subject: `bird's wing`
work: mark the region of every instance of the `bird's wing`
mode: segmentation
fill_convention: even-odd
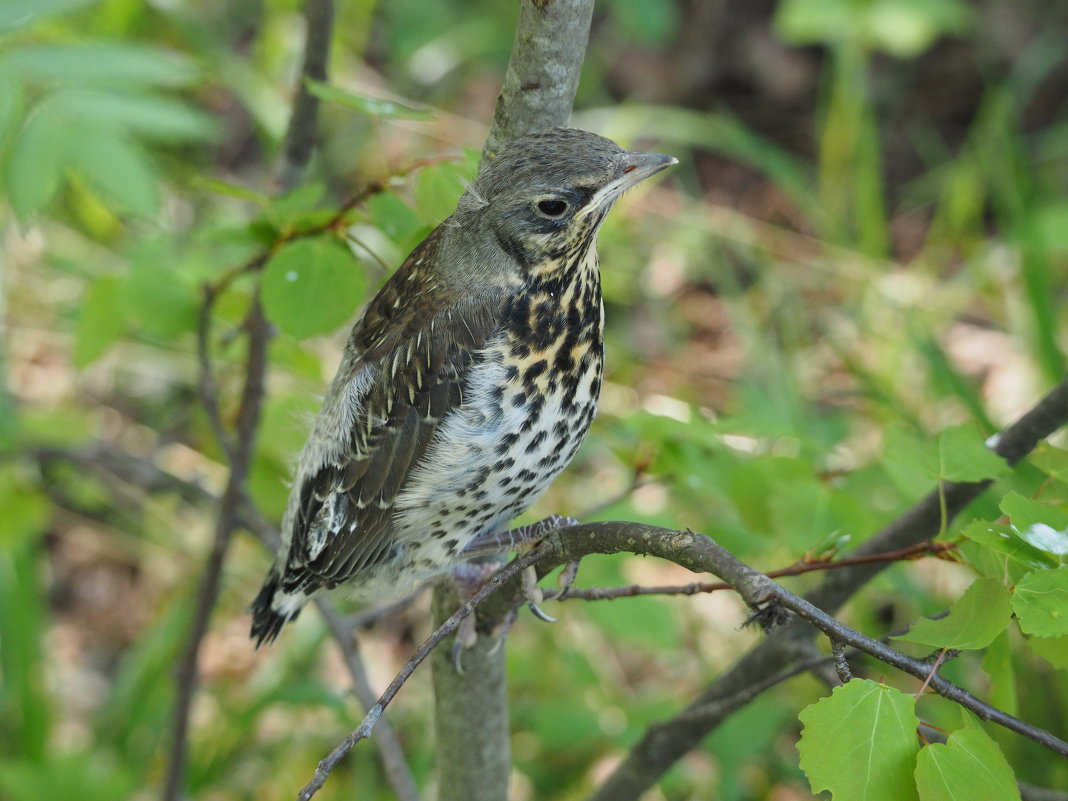
[[[370,368],[370,385],[364,390],[346,448],[337,458],[299,478],[299,498],[282,585],[285,592],[335,587],[365,567],[387,558],[395,542],[392,526],[393,505],[410,471],[423,457],[441,420],[461,403],[465,374],[499,324],[503,291],[488,290],[464,297],[436,285],[437,276],[422,266],[436,258],[440,234],[436,230],[415,250],[369,306],[351,336],[349,346],[360,354],[356,369]]]

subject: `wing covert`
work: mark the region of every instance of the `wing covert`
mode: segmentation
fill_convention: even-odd
[[[374,373],[352,425],[347,444],[338,458],[299,479],[299,499],[282,585],[287,592],[308,591],[320,586],[331,588],[389,556],[394,545],[392,507],[409,474],[425,455],[440,421],[463,401],[463,384],[468,371],[498,327],[505,290],[492,288],[473,296],[453,297],[434,293],[434,276],[412,268],[428,245],[435,253],[437,238],[432,234],[378,294],[350,336],[359,353],[360,366],[372,366]],[[427,283],[426,303],[402,305],[394,301],[398,284],[410,298],[413,280]]]

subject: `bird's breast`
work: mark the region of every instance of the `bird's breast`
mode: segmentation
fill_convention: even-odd
[[[462,404],[443,420],[421,468],[414,472],[398,499],[398,533],[430,568],[432,562],[456,556],[476,535],[493,531],[527,509],[569,463],[584,438],[595,415],[603,371],[602,314],[599,286],[584,290],[576,285],[569,291],[522,292],[508,302],[499,332],[477,356],[465,379]]]

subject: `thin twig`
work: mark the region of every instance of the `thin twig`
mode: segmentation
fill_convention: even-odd
[[[698,722],[686,719],[684,710],[679,715],[650,727],[620,763],[590,797],[590,801],[636,801],[679,759],[691,750],[726,718],[709,715]],[[702,691],[691,703],[691,707],[711,704],[724,697],[735,694],[740,688],[763,681],[795,657],[799,647],[814,637],[814,629],[798,621],[774,633],[743,656]],[[1068,379],[1056,386],[1029,411],[994,439],[993,449],[1013,466],[1042,440],[1068,421]],[[861,556],[909,546],[930,539],[937,533],[940,521],[938,497],[932,493],[860,546],[853,554]],[[816,606],[832,613],[869,582],[887,563],[859,565],[829,573],[820,585],[805,597]],[[948,515],[951,519],[988,487],[990,482],[950,485],[946,493]]]
[[[345,757],[357,742],[369,736],[385,709],[415,670],[442,641],[456,630],[461,622],[466,618],[487,598],[527,567],[534,564],[548,552],[548,546],[543,542],[530,551],[519,556],[495,574],[465,603],[436,629],[419,647],[371,708],[358,727],[326,757],[319,763],[312,778],[298,795],[298,801],[307,801],[321,788],[331,772],[341,759]]]
[[[263,315],[258,293],[254,293],[246,322],[249,342],[244,384],[238,411],[234,439],[227,449],[231,462],[228,484],[220,502],[211,551],[205,566],[197,596],[197,603],[186,646],[176,671],[176,693],[172,723],[172,737],[162,795],[163,801],[178,801],[182,794],[190,710],[198,679],[197,668],[199,650],[218,596],[222,566],[234,530],[238,524],[243,488],[250,467],[263,398],[270,327]],[[215,295],[207,290],[202,309],[202,335],[197,339],[201,347],[210,349],[210,319]],[[201,397],[215,430],[226,435],[214,394]],[[213,376],[201,375],[200,391],[213,393],[215,389]],[[201,370],[210,369],[210,355],[200,353]]]
[[[456,160],[452,155],[414,159],[384,176],[370,180],[340,205],[335,213],[325,220],[306,227],[279,231],[276,240],[269,246],[246,261],[222,273],[212,282],[211,287],[216,294],[221,293],[237,279],[244,275],[257,272],[262,269],[275,251],[286,243],[323,234],[329,231],[341,230],[348,225],[348,215],[373,197],[388,190],[393,182],[423,168],[444,162]]]
[[[838,621],[832,616],[763,575],[708,538],[699,538],[698,547],[709,564],[709,569],[729,581],[752,607],[762,607],[777,603],[793,611],[820,631],[835,640],[845,643],[929,684],[934,691],[973,712],[982,719],[991,721],[1040,744],[1058,754],[1068,757],[1068,743],[1041,728],[1034,726],[982,701],[936,673],[939,660],[934,662],[912,658],[890,646],[855,630]]]
[[[955,649],[942,648],[937,654],[931,666],[930,671],[924,680],[920,688],[916,691],[915,696],[918,700],[923,695],[932,679],[943,664],[950,659],[955,658],[960,652]]]
[[[370,684],[364,664],[359,652],[353,628],[329,602],[322,598],[318,598],[314,601],[339,647],[353,682],[353,692],[364,709],[372,709],[378,700]],[[398,801],[419,801],[419,792],[394,729],[387,718],[383,716],[377,721],[375,742],[385,773]]]
[[[799,561],[787,567],[765,573],[769,578],[791,577],[813,572],[845,568],[861,564],[912,560],[925,555],[939,555],[956,550],[954,543],[926,542],[889,552],[842,559],[836,562],[822,561]],[[619,598],[653,595],[677,595],[688,596],[734,589],[728,582],[694,582],[684,585],[644,586],[635,584],[621,587],[598,587],[578,589],[572,587],[560,600],[569,600],[573,599],[590,601],[613,600]]]

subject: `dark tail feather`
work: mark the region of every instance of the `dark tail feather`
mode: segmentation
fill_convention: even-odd
[[[299,614],[299,609],[290,615],[280,614],[272,608],[272,601],[280,583],[280,577],[272,570],[250,608],[252,615],[251,638],[256,641],[256,648],[274,641],[285,624],[295,619]]]

